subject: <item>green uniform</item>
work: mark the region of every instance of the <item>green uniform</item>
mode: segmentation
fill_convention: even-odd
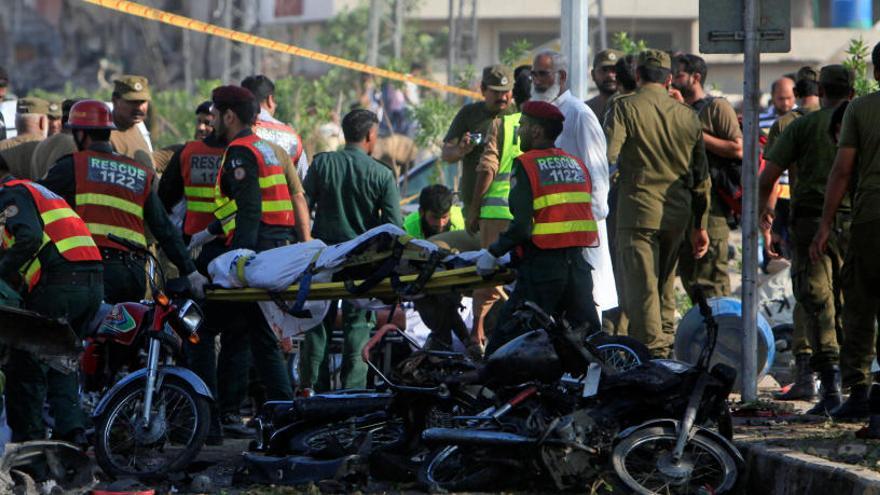
[[[710,184],[700,122],[692,109],[670,98],[665,88],[658,84],[645,84],[633,95],[619,99],[609,109],[605,121],[609,163],[618,163],[619,171],[616,217],[617,227],[617,257],[625,279],[622,306],[629,319],[629,334],[643,342],[656,355],[667,355],[672,345],[674,314],[666,311],[661,312],[661,298],[671,298],[679,249],[685,234],[695,227],[707,228]]]
[[[304,185],[305,193],[311,208],[315,213],[312,235],[328,244],[333,244],[348,241],[374,227],[387,223],[402,226],[399,208],[400,197],[392,171],[369,156],[356,145],[349,144],[341,151],[318,154],[310,166]],[[343,330],[344,334],[343,349],[342,380],[344,388],[365,388],[367,367],[360,357],[360,353],[368,338],[374,322],[371,313],[344,301],[342,305]],[[329,351],[336,312],[331,310],[323,324],[306,333],[303,352],[302,386],[320,390],[329,389],[328,365]]]
[[[419,239],[426,239],[424,232],[425,228],[418,210],[407,215],[403,222],[403,229],[410,235]],[[463,214],[461,208],[457,206],[452,206],[449,212],[450,214],[449,222],[447,231],[459,231],[465,229]]]
[[[463,106],[455,116],[444,138],[444,142],[448,142],[462,138],[467,133],[480,133],[485,141],[491,122],[497,117],[513,113],[516,111],[513,105],[501,112],[491,112],[486,106],[485,102],[480,101]],[[462,158],[462,173],[459,188],[460,196],[464,204],[464,210],[468,211],[470,202],[472,198],[476,180],[476,169],[485,145],[480,143],[474,147],[472,151]]]
[[[36,255],[41,263],[41,280],[24,298],[24,307],[53,318],[65,318],[78,335],[83,336],[87,325],[100,305],[103,291],[100,263],[94,262],[69,262],[63,258],[52,243],[40,250],[44,234],[40,215],[28,191],[22,187],[0,188],[0,212],[6,212],[6,227],[15,238],[15,244],[0,256],[0,278],[13,284],[19,268]],[[75,433],[84,429],[84,415],[79,404],[77,373],[64,374],[48,367],[33,355],[23,351],[13,351],[5,368],[8,396],[7,411],[14,442],[45,438],[45,428],[42,417],[43,402],[48,400],[55,422],[53,437],[72,440]]]
[[[804,325],[812,350],[811,366],[816,371],[821,371],[838,362],[838,334],[842,331],[840,313],[842,301],[838,283],[849,232],[849,199],[845,199],[838,211],[838,221],[825,256],[817,263],[810,262],[809,247],[820,223],[826,183],[836,154],[836,147],[828,135],[829,123],[835,108],[824,108],[794,121],[788,125],[765,156],[767,160],[786,170],[797,164],[797,178],[792,190],[792,209],[790,231],[792,246],[792,278],[794,293],[797,303],[795,310],[796,320]]]
[[[852,225],[850,235],[850,244],[846,253],[842,274],[843,293],[846,303],[844,307],[844,338],[841,350],[841,371],[844,386],[871,384],[870,366],[875,350],[877,317],[880,312],[880,301],[876,289],[880,283],[880,192],[880,142],[877,138],[877,130],[880,125],[880,91],[853,100],[845,111],[838,144],[839,148],[853,148],[857,152],[853,181],[856,185],[852,205]]]
[[[708,221],[709,249],[705,256],[698,260],[693,258],[690,240],[684,239],[679,260],[679,273],[684,287],[692,300],[691,287],[696,284],[707,287],[706,297],[721,297],[730,295],[730,284],[728,272],[728,241],[730,232],[725,208],[721,199],[716,190],[712,188],[710,213]],[[702,106],[698,113],[703,131],[717,138],[731,141],[742,138],[736,113],[732,106],[724,98],[713,98]],[[706,151],[709,167],[727,167],[731,160],[723,158]]]
[[[143,298],[146,290],[146,281],[143,258],[117,249],[101,249],[104,259],[104,286],[106,302],[111,303],[130,301],[137,301]],[[155,186],[144,205],[143,212],[144,222],[170,259],[184,276],[195,271],[195,266],[184,245],[179,230],[172,224],[157,195]],[[53,165],[44,179],[38,182],[64,198],[72,208],[76,208],[76,179],[73,155],[66,155]],[[108,143],[97,142],[91,145],[90,150],[106,153],[113,152]]]

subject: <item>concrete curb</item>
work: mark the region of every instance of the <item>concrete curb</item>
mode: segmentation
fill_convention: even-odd
[[[737,442],[737,446],[744,455],[746,462],[746,472],[739,493],[753,495],[807,495],[811,494],[824,495],[880,495],[880,473],[861,467],[831,461],[783,447],[771,446],[761,443]]]

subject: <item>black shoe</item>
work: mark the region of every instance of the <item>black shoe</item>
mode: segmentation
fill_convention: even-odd
[[[255,434],[255,429],[247,427],[240,416],[233,414],[225,414],[221,420],[222,430],[225,436],[232,438],[253,438]]]
[[[810,401],[816,399],[815,380],[810,365],[810,355],[806,354],[800,354],[796,356],[796,364],[795,381],[787,391],[783,393],[774,393],[774,399],[783,401],[796,400],[805,400]]]
[[[840,386],[840,371],[838,366],[833,366],[820,374],[821,390],[821,399],[814,407],[808,410],[805,414],[816,415],[828,415],[836,408],[841,405],[842,401]]]
[[[849,398],[839,406],[831,411],[831,418],[838,421],[855,421],[867,419],[870,414],[870,410],[868,396],[869,389],[867,385],[859,384],[851,387],[851,392]]]

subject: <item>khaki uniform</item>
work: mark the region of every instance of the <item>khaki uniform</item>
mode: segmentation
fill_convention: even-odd
[[[605,130],[608,140],[608,161],[619,165],[617,216],[617,257],[625,279],[622,306],[629,318],[629,335],[641,340],[655,355],[667,355],[671,347],[674,333],[672,315],[665,312],[661,316],[661,297],[670,297],[680,246],[685,235],[695,226],[705,228],[707,224],[710,182],[700,122],[693,110],[669,97],[665,88],[657,84],[646,84],[631,96],[617,100],[609,109],[605,122]]]
[[[846,303],[844,310],[844,337],[840,355],[843,386],[866,385],[871,384],[870,365],[875,353],[876,332],[875,327],[880,309],[880,298],[876,289],[880,284],[880,193],[880,142],[877,138],[877,130],[880,125],[880,92],[874,92],[851,102],[844,115],[838,146],[842,148],[854,148],[857,153],[853,181],[856,185],[853,200],[851,240],[842,271],[843,292]]]
[[[154,167],[151,148],[140,131],[137,126],[132,126],[124,130],[119,129],[111,131],[110,142],[114,150],[120,154],[136,160],[143,165],[153,169]]]
[[[34,151],[39,143],[44,139],[42,136],[31,134],[17,136],[0,142],[0,154],[6,162],[11,172],[15,177],[19,178],[35,180],[40,178],[31,176],[31,161]]]
[[[44,178],[51,167],[61,158],[66,155],[71,154],[77,151],[76,144],[71,134],[61,133],[49,137],[38,144],[34,150],[31,161],[30,172],[31,176],[36,180]]]
[[[684,239],[679,260],[679,274],[685,289],[692,300],[691,287],[696,284],[707,287],[706,297],[718,297],[730,295],[730,282],[728,272],[728,241],[730,232],[722,201],[714,189],[712,189],[708,231],[710,243],[708,253],[699,260],[694,260],[689,239]],[[700,110],[699,118],[703,131],[715,137],[726,140],[734,140],[742,138],[735,110],[724,98],[714,98]],[[722,166],[726,160],[707,152],[707,157],[710,167],[714,164]],[[674,300],[670,302],[674,305]]]
[[[809,248],[820,222],[824,200],[825,187],[836,153],[836,148],[827,131],[834,108],[824,108],[792,122],[778,138],[765,158],[785,170],[797,163],[797,178],[792,191],[792,211],[790,229],[792,245],[792,281],[796,300],[795,319],[805,329],[812,351],[811,366],[815,372],[825,370],[831,365],[837,364],[839,356],[837,335],[842,332],[842,321],[839,317],[843,302],[839,286],[841,270],[849,233],[850,200],[845,198],[838,211],[837,225],[825,256],[817,264],[810,261]]]

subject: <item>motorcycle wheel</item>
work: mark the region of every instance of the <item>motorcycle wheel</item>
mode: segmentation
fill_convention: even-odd
[[[489,463],[469,455],[469,451],[458,446],[448,446],[432,454],[419,470],[419,480],[425,488],[431,492],[443,491],[450,492],[473,491],[495,491],[503,485],[502,480],[510,480],[512,475],[511,469]]]
[[[367,420],[358,419],[307,430],[293,436],[289,442],[289,453],[319,457],[327,457],[332,458],[356,453],[369,434],[372,434],[371,441],[371,449],[386,448],[391,449],[404,443],[406,438],[406,432],[402,421],[398,419],[384,420]]]
[[[627,336],[609,335],[601,333],[591,339],[591,341],[599,350],[606,363],[621,372],[635,367],[650,360],[650,354],[646,346],[637,340]]]
[[[102,470],[112,477],[151,477],[182,470],[197,456],[207,436],[210,423],[209,399],[196,393],[192,386],[184,380],[172,375],[165,375],[160,388],[156,389],[151,413],[155,419],[151,431],[145,431],[139,425],[143,407],[145,379],[136,380],[128,384],[109,400],[104,414],[96,420],[95,457]]]
[[[700,495],[729,493],[735,486],[738,475],[737,462],[727,450],[711,437],[698,433],[687,444],[680,466],[673,466],[670,458],[676,442],[676,430],[669,426],[655,426],[642,429],[634,432],[615,447],[612,456],[613,468],[624,485],[635,493],[643,495],[663,494],[668,495]]]

